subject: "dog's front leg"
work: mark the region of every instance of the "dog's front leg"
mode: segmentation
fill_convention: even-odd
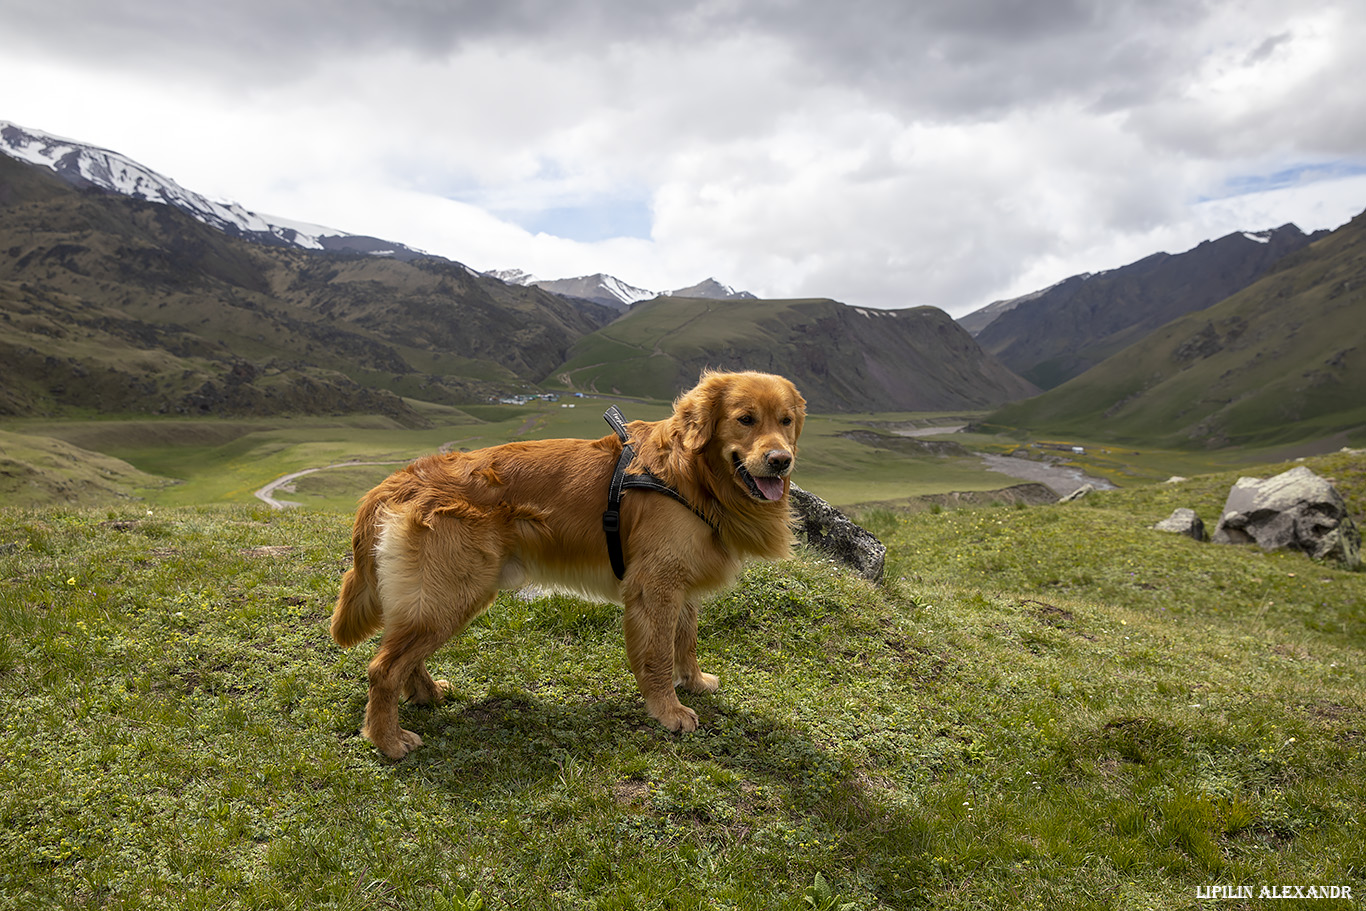
[[[719,688],[719,679],[714,675],[702,672],[698,664],[696,650],[699,603],[689,598],[685,603],[676,623],[674,650],[674,684],[692,693],[716,693]]]
[[[678,700],[674,687],[675,653],[675,637],[684,603],[681,593],[654,588],[644,589],[637,585],[629,585],[624,612],[624,634],[627,656],[650,715],[670,731],[681,733],[693,732],[698,726],[697,714]]]

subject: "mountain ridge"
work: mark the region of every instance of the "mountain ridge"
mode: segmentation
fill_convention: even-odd
[[[984,425],[1075,435],[1096,441],[1143,442],[1154,445],[1222,447],[1272,444],[1318,438],[1344,445],[1349,437],[1366,435],[1366,404],[1359,391],[1366,386],[1366,216],[1365,212],[1343,226],[1277,261],[1263,277],[1214,305],[1178,317],[1075,378],[1028,401],[1005,405],[985,419]]]
[[[224,233],[171,206],[101,191],[78,191],[49,170],[0,155],[0,414],[42,414],[74,409],[190,414],[367,411],[418,420],[402,396],[449,405],[530,383],[562,360],[570,342],[612,319],[613,310],[483,278],[439,257],[403,260],[257,244]]]
[[[875,321],[890,326],[899,316],[823,301],[816,312],[784,302],[656,297],[622,315],[613,308],[475,274],[453,261],[432,257],[407,261],[254,243],[221,232],[173,206],[98,190],[79,191],[47,169],[0,155],[0,414],[52,414],[76,411],[184,414],[379,413],[412,423],[420,420],[409,401],[453,406],[552,384],[568,363],[609,325],[620,335],[645,313],[675,323],[691,320],[699,306],[714,316],[655,345],[667,354],[644,371],[632,357],[618,366],[623,393],[668,399],[695,381],[699,365],[762,368],[804,378],[818,407],[878,412],[931,401],[927,394],[911,402],[903,391],[962,387],[943,400],[955,408],[970,400],[984,407],[1032,390],[982,354],[975,341],[933,307],[912,320],[925,331],[922,345],[900,332],[871,331]],[[668,351],[671,345],[702,340],[709,350]]]
[[[1326,235],[1326,230],[1307,234],[1291,223],[1268,231],[1238,231],[1200,244],[1180,254],[1155,253],[1116,269],[1073,276],[1040,291],[1010,301],[996,302],[958,321],[970,327],[994,308],[996,313],[973,333],[981,345],[1014,371],[1047,390],[1069,380],[1175,318],[1214,305],[1257,280],[1281,259]]]
[[[81,189],[92,187],[130,197],[177,207],[200,221],[227,234],[271,245],[289,246],[318,251],[351,252],[409,260],[429,255],[408,246],[365,235],[354,235],[317,225],[255,212],[236,202],[214,199],[182,187],[179,183],[117,152],[0,120],[0,152],[16,159],[47,168],[71,186]]]

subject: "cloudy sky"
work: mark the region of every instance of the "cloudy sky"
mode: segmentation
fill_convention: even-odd
[[[1156,251],[1180,252],[1205,239],[1294,222],[1307,230],[1336,227],[1366,208],[1366,8],[1361,0],[672,0],[214,0],[0,0],[0,119],[119,151],[195,190],[271,214],[397,240],[482,269],[521,268],[547,279],[604,271],[649,290],[677,288],[711,276],[766,297],[823,296],[872,307],[938,306],[956,315],[1082,272],[1116,267]]]

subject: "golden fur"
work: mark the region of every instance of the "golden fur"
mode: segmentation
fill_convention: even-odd
[[[680,492],[714,527],[670,497],[650,491],[628,490],[622,498],[620,525],[627,570],[619,582],[611,570],[601,520],[621,443],[614,434],[595,440],[553,440],[511,443],[478,451],[424,457],[392,475],[362,498],[353,529],[354,567],[346,572],[330,627],[335,641],[348,648],[384,628],[378,652],[368,667],[369,695],[363,732],[383,754],[399,760],[423,741],[398,725],[399,697],[417,704],[440,703],[449,686],[430,677],[424,662],[444,643],[488,607],[499,590],[535,581],[624,604],[624,637],[628,659],[649,713],[672,732],[694,731],[697,713],[679,702],[674,685],[696,692],[716,692],[718,679],[699,670],[696,654],[697,616],[701,595],[731,583],[746,557],[783,558],[791,552],[790,476],[806,403],[789,380],[765,373],[704,373],[697,386],[675,400],[672,416],[659,422],[633,421],[627,427],[637,456],[628,471],[648,471]]]

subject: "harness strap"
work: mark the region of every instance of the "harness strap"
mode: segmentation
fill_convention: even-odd
[[[718,531],[715,525],[678,491],[648,472],[637,474],[629,474],[625,471],[634,458],[634,451],[629,442],[624,417],[615,405],[610,407],[603,416],[623,443],[621,454],[616,464],[609,489],[608,507],[603,516],[603,525],[609,557],[615,576],[620,580],[624,578],[625,563],[620,531],[620,503],[625,489],[641,489],[666,494],[687,507],[714,531]]]

